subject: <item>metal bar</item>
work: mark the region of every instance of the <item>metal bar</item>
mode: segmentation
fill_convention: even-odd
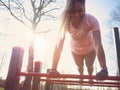
[[[58,78],[72,78],[76,79],[74,78],[78,79],[82,78],[83,79],[95,79],[95,75],[91,76],[87,75],[83,75],[69,74],[61,74],[56,77]],[[44,73],[40,73],[30,72],[18,72],[17,75],[22,76],[37,76],[44,77],[55,78],[53,77],[52,77],[48,74]],[[105,80],[115,80],[119,81],[120,80],[120,76],[107,76],[109,77]]]
[[[64,82],[68,83],[66,82],[71,83],[80,83],[78,84],[84,83],[88,84],[92,82],[87,81],[83,81],[75,80],[63,80],[55,79],[57,80],[53,79],[48,79],[50,80],[44,79],[40,79],[40,81],[45,81],[53,83],[66,83]],[[93,81],[92,84],[109,84],[114,85],[112,84],[116,85],[120,85],[120,83],[118,82],[112,82],[98,81]]]
[[[120,81],[119,83],[120,77],[118,76],[110,76],[104,81],[93,81],[92,83],[88,81],[79,81],[80,78],[85,79],[89,79],[87,80],[92,79],[94,80],[95,78],[94,74],[93,76],[86,75],[82,75],[68,74],[61,74],[57,76],[59,77],[55,78],[51,78],[49,74],[45,73],[41,73],[29,72],[20,72],[18,73],[17,74],[17,75],[22,76],[39,76],[40,77],[40,81],[44,81],[48,82],[52,84],[56,84],[71,85],[75,85],[88,86],[92,86],[90,85],[95,86],[110,87],[116,87],[120,88]],[[66,78],[68,79],[65,79]],[[111,81],[108,81],[109,80]]]
[[[96,86],[109,87],[116,87],[120,88],[120,83],[118,82],[107,82],[103,81],[105,82],[101,81],[93,81],[92,83],[88,81],[82,81],[82,82],[78,80],[58,80],[48,79],[50,80],[45,79],[41,79],[41,81],[45,81],[51,83],[51,85],[54,84],[69,85],[74,85],[87,86]]]
[[[93,84],[81,83],[69,83],[57,82],[52,83],[51,81],[51,84],[55,84],[68,85],[73,85],[86,86],[95,86],[108,87],[115,87],[120,88],[120,85],[116,85],[108,84]]]

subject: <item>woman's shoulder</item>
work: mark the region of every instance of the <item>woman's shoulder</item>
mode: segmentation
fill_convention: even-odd
[[[94,15],[88,14],[86,14],[86,18],[87,24],[90,28],[91,26],[97,28],[95,27],[99,28],[99,23],[97,19]]]
[[[90,14],[85,14],[86,18],[88,23],[98,23],[98,21],[96,17],[94,15]]]
[[[88,19],[96,19],[96,17],[94,15],[86,13],[85,15],[87,18]]]

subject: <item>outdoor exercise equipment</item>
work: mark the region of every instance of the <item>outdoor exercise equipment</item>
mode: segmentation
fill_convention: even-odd
[[[50,85],[55,84],[72,85],[76,85],[87,86],[91,85],[94,86],[111,87],[116,87],[120,89],[120,76],[110,76],[104,81],[99,81],[95,80],[95,76],[83,75],[67,74],[61,74],[57,76],[57,78],[54,77],[47,73],[33,72],[21,72],[22,63],[23,59],[24,49],[20,47],[14,47],[12,50],[12,54],[9,68],[7,77],[5,86],[5,90],[19,90],[19,86],[20,76],[30,76],[34,77],[34,81],[33,82],[37,80],[38,83],[39,81],[39,83],[43,81],[47,83],[46,84],[45,90],[50,90]],[[120,55],[119,57],[120,49],[120,43],[118,37],[119,35],[116,36],[116,33],[118,33],[118,28],[114,28],[114,32],[117,50],[115,51],[117,51],[118,61],[118,66],[120,70]],[[93,79],[94,81],[92,83],[88,81],[90,80],[88,79]],[[84,81],[80,81],[79,79],[84,79]],[[39,65],[42,63],[39,63],[38,68],[39,67],[40,69],[40,66]]]

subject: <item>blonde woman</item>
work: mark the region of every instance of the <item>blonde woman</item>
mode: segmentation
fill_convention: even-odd
[[[106,64],[105,56],[102,44],[101,39],[100,27],[98,21],[95,17],[91,15],[86,13],[85,10],[85,0],[67,0],[67,1],[65,9],[63,13],[64,14],[63,19],[62,26],[64,31],[62,32],[64,33],[63,36],[58,38],[58,41],[56,45],[53,57],[52,69],[50,70],[50,74],[55,73],[57,74],[58,73],[56,69],[59,61],[60,55],[62,51],[65,38],[65,34],[67,31],[70,35],[71,39],[70,45],[71,47],[71,51],[76,65],[77,65],[79,73],[82,75],[83,75],[84,70],[83,65],[84,67],[84,60],[87,67],[88,73],[90,75],[92,75],[93,71],[93,66],[95,59],[96,55],[98,59],[101,69],[101,71],[97,73],[96,78],[96,79],[101,80],[105,80],[108,76],[108,72]]]

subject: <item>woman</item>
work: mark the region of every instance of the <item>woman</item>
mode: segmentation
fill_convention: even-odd
[[[63,45],[65,38],[65,33],[68,31],[71,37],[71,44],[70,42],[72,54],[75,62],[78,68],[79,73],[82,75],[83,75],[84,67],[83,69],[84,59],[86,64],[89,75],[92,75],[93,71],[93,65],[96,55],[97,55],[100,64],[101,70],[101,71],[97,73],[96,78],[96,79],[100,80],[104,80],[106,79],[108,75],[108,71],[107,70],[105,56],[101,40],[100,29],[99,24],[96,18],[93,16],[89,14],[85,13],[85,0],[67,0],[66,9],[65,7],[64,13],[62,27],[64,27],[63,36],[58,38],[58,41],[55,48],[53,59],[52,69],[50,70],[50,74],[55,73],[57,73],[56,69],[59,61],[60,56],[63,46]]]

